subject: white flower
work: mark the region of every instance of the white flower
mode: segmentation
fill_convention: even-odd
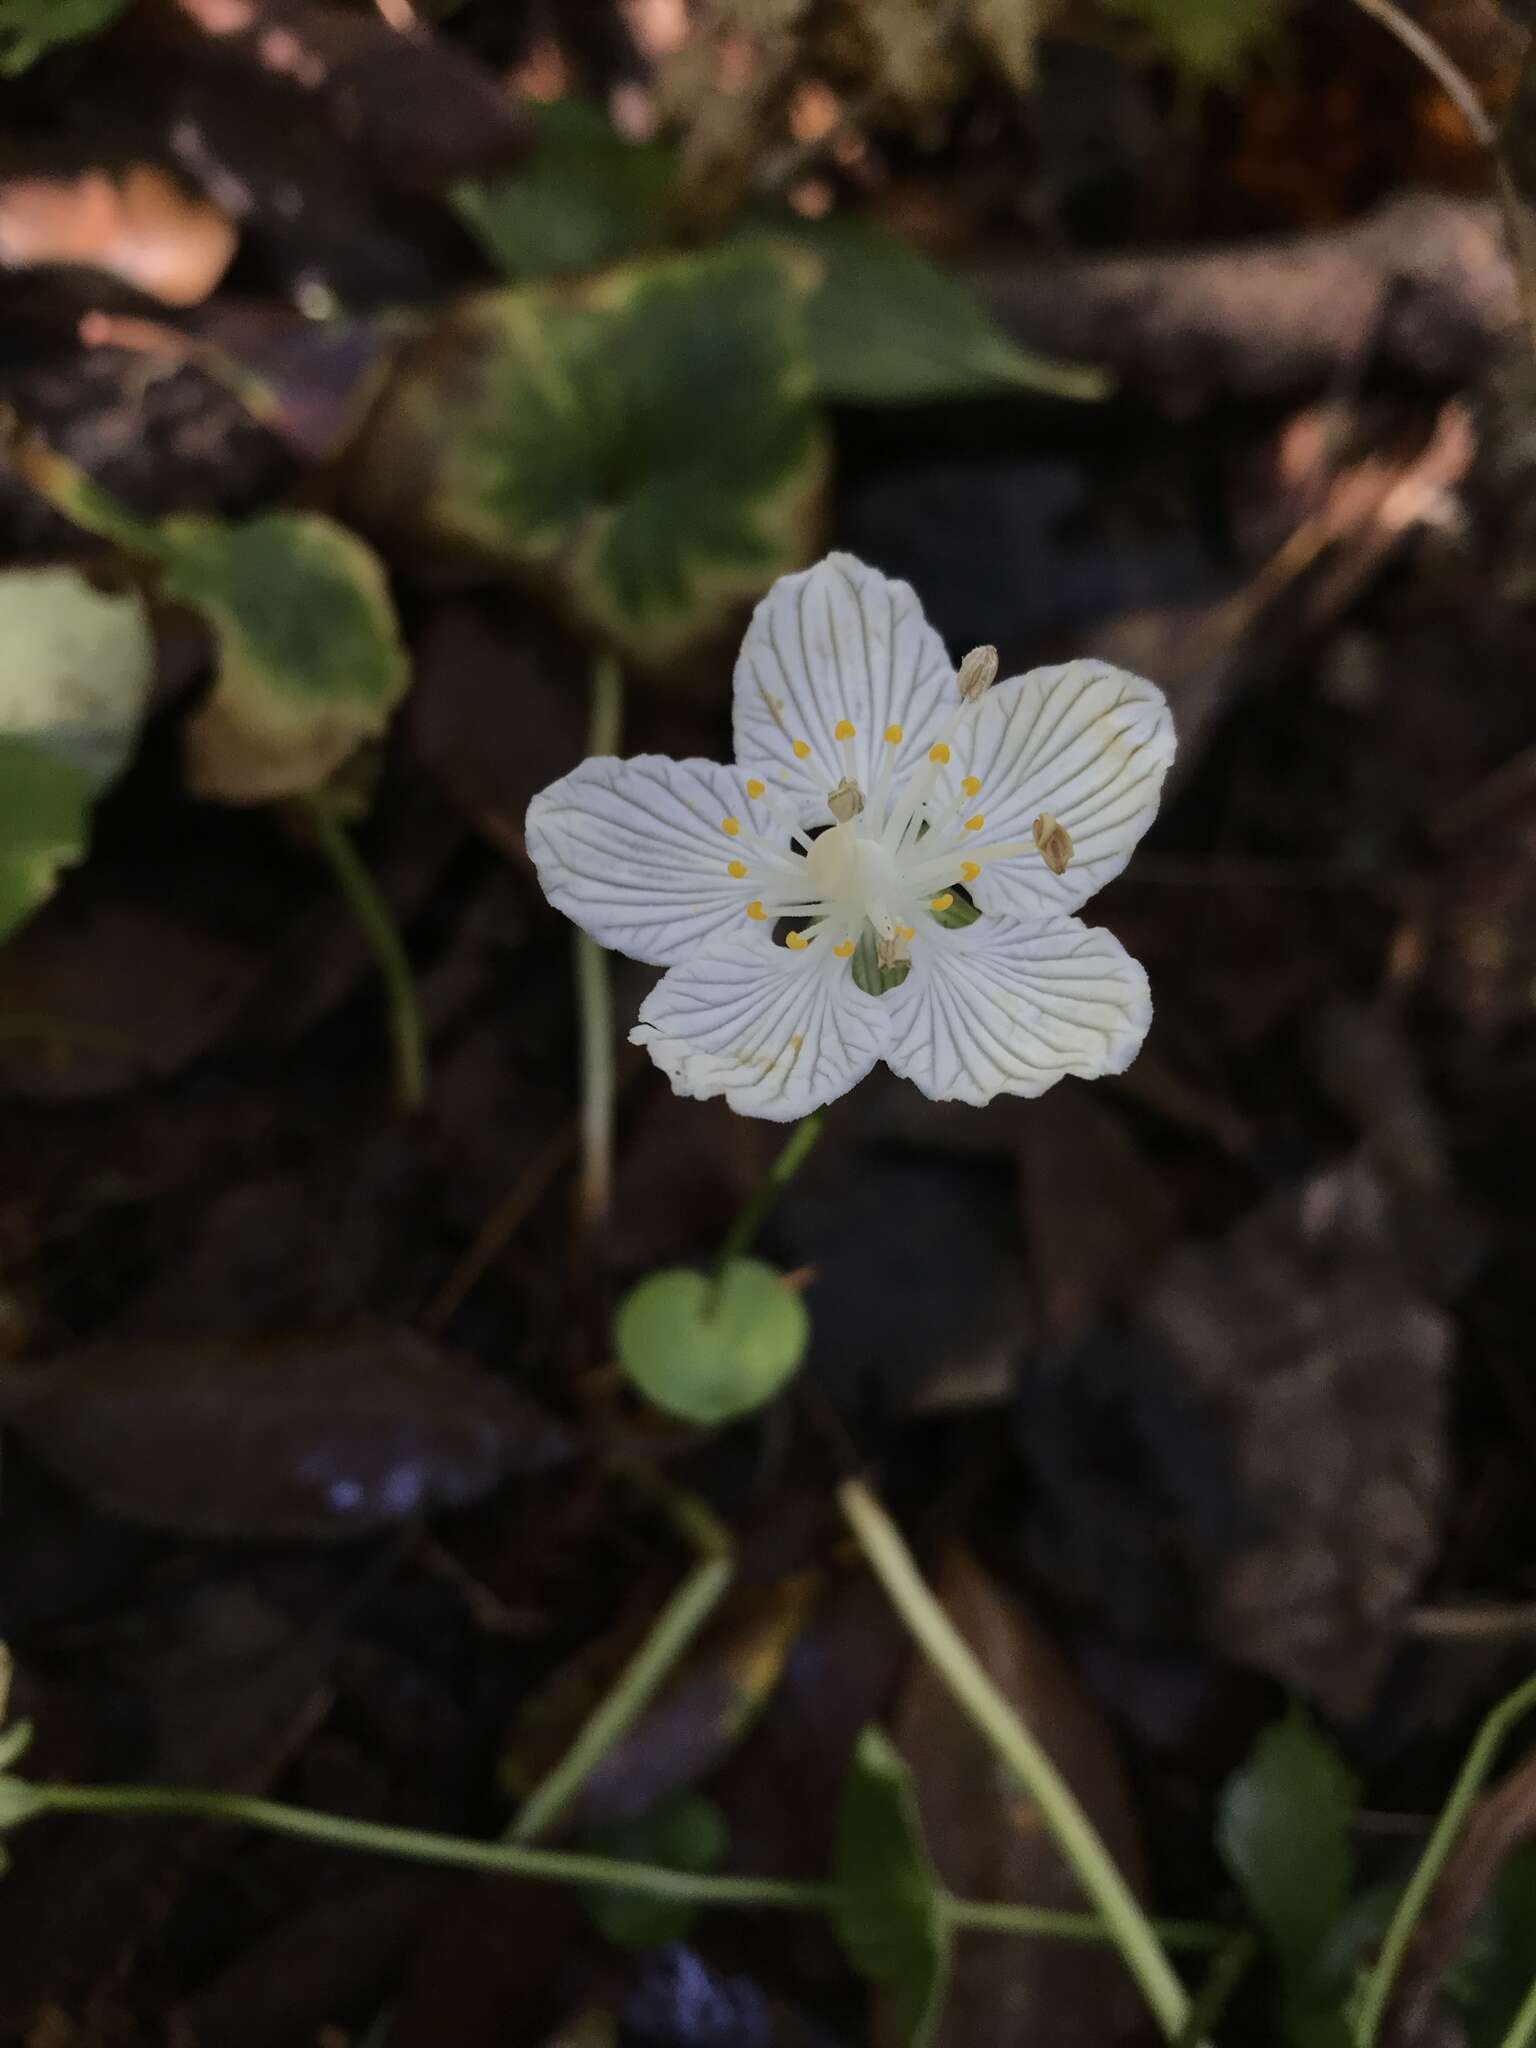
[[[1149,681],[1087,659],[987,686],[996,663],[980,650],[957,673],[909,587],[839,553],[774,585],[753,616],[734,675],[735,766],[654,756],[590,759],[532,800],[527,821],[528,847],[548,899],[604,945],[669,969],[642,1007],[632,1041],[645,1045],[681,1095],[726,1098],[736,1110],[781,1121],[800,1117],[853,1087],[881,1058],[932,1098],[983,1104],[999,1093],[1036,1096],[1062,1076],[1122,1072],[1140,1048],[1152,1015],[1146,974],[1113,937],[1068,915],[1122,869],[1153,815],[1175,742],[1165,699]],[[852,955],[869,934],[886,964],[911,963],[905,980],[882,996],[855,981]],[[939,921],[962,889],[982,915],[960,930]]]

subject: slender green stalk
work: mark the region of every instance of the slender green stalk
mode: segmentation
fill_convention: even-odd
[[[575,970],[580,1039],[581,1091],[581,1162],[579,1212],[583,1229],[590,1235],[603,1230],[611,1206],[615,1099],[614,1028],[609,964],[605,950],[583,931],[575,931]],[[622,716],[622,671],[616,657],[606,653],[598,655],[592,673],[588,753],[593,756],[614,755],[619,745]]]
[[[244,1826],[349,1850],[544,1881],[612,1886],[673,1902],[826,1911],[832,1900],[832,1888],[822,1884],[744,1877],[703,1876],[602,1856],[535,1849],[358,1820],[232,1793],[176,1788],[71,1785],[42,1782],[25,1787],[32,1796],[28,1817],[47,1812],[62,1812],[198,1818]]]
[[[979,1903],[948,1897],[945,1902],[945,1914],[953,1928],[998,1931],[1022,1936],[1104,1944],[1112,1939],[1103,1921],[1095,1914],[1002,1903]],[[1160,1921],[1153,1923],[1165,1946],[1207,1951],[1220,1949],[1231,1940],[1231,1930],[1209,1923]]]
[[[1193,2048],[1213,2034],[1234,1994],[1259,1955],[1259,1944],[1251,1928],[1227,1936],[1225,1944],[1215,1958],[1193,2004],[1190,2015],[1176,2048]],[[1156,1923],[1165,1940],[1169,1940],[1169,1931],[1163,1923]]]
[[[1531,2048],[1531,2044],[1536,2042],[1536,1978],[1531,1986],[1501,2044],[1501,2048]]]
[[[768,1213],[802,1166],[821,1134],[823,1119],[819,1113],[813,1113],[799,1122],[758,1186],[743,1207],[723,1242],[718,1258],[717,1271],[722,1272],[731,1261],[747,1254]]]
[[[396,1092],[401,1108],[414,1111],[424,1101],[426,1089],[425,1031],[413,973],[401,936],[390,912],[325,793],[313,792],[298,800],[316,841],[374,956],[385,985],[394,1062]]]
[[[839,1504],[865,1556],[917,1643],[984,1737],[1015,1774],[1039,1810],[1057,1846],[1077,1878],[1169,2041],[1177,2041],[1187,2026],[1191,2002],[1154,1929],[1086,1813],[1042,1746],[1003,1697],[925,1582],[893,1521],[861,1480],[846,1480],[838,1489]]]
[[[529,1843],[545,1832],[562,1816],[589,1776],[642,1715],[727,1589],[733,1574],[733,1558],[728,1554],[703,1557],[668,1601],[649,1632],[555,1766],[527,1798],[506,1838],[515,1843]]]
[[[1416,1927],[1470,1809],[1493,1768],[1502,1744],[1513,1726],[1536,1705],[1536,1677],[1514,1690],[1490,1712],[1479,1729],[1415,1870],[1398,1903],[1362,1997],[1356,2027],[1357,2048],[1373,2048],[1387,2009],[1392,1988]]]

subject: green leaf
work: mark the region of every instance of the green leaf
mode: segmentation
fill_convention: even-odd
[[[924,2048],[936,2030],[949,1973],[951,1935],[943,1891],[926,1852],[910,1772],[882,1730],[871,1725],[860,1734],[841,1807],[836,1854],[834,1918],[840,1938],[859,1974],[888,1993],[903,2048]]]
[[[661,144],[634,144],[618,134],[599,108],[573,98],[528,108],[537,131],[537,146],[528,166],[493,182],[465,182],[453,190],[453,203],[492,261],[512,280],[520,282],[592,271],[666,245],[673,235],[671,200],[675,154]]]
[[[1287,1993],[1300,1998],[1333,1926],[1348,1905],[1353,1872],[1350,1829],[1357,1802],[1355,1782],[1335,1752],[1298,1711],[1263,1731],[1245,1765],[1224,1787],[1216,1836],[1220,1853],[1273,1950]]]
[[[714,1803],[696,1792],[681,1792],[635,1820],[591,1833],[585,1846],[595,1853],[683,1872],[702,1874],[717,1870],[726,1857],[728,1834],[724,1818]],[[656,1898],[615,1886],[593,1886],[585,1889],[584,1900],[594,1920],[611,1940],[626,1947],[643,1948],[685,1938],[700,1911],[695,1904]]]
[[[1200,78],[1229,82],[1241,69],[1256,47],[1270,35],[1278,19],[1277,0],[1113,0],[1114,11],[1140,20],[1164,43],[1176,61]]]
[[[78,764],[30,739],[0,734],[0,938],[7,936],[52,894],[61,870],[83,858],[88,843],[90,806],[95,791],[91,779]]]
[[[771,1266],[754,1259],[730,1260],[717,1283],[692,1270],[674,1269],[653,1274],[630,1291],[617,1310],[613,1335],[621,1367],[638,1390],[659,1409],[699,1424],[718,1424],[747,1413],[771,1400],[802,1363],[809,1336],[809,1318],[803,1301]]]
[[[1024,389],[1072,399],[1102,399],[1110,386],[1096,369],[1055,362],[1022,350],[1010,341],[971,294],[951,275],[891,231],[868,219],[832,216],[818,222],[801,222],[781,230],[788,242],[815,257],[821,278],[808,303],[806,319],[817,390],[823,398],[856,403],[913,403]]]
[[[153,677],[154,646],[143,605],[136,593],[114,595],[100,592],[72,568],[53,568],[0,573],[0,642],[6,653],[0,672],[0,735],[24,739],[76,765],[94,791],[100,791],[122,771],[133,749]]]
[[[580,626],[639,662],[659,667],[699,637],[719,629],[808,551],[827,468],[827,447],[812,397],[792,267],[767,252],[739,250],[642,263],[576,287],[523,288],[480,295],[454,315],[381,409],[361,456],[358,503],[430,540],[514,568],[561,600]]]
[[[215,631],[219,667],[212,693],[189,723],[186,736],[190,780],[197,793],[233,802],[260,802],[306,792],[321,786],[363,741],[381,736],[409,681],[409,667],[384,572],[375,554],[355,536],[320,514],[277,512],[234,525],[202,517],[174,519],[165,523],[165,591],[198,609]]]
[[[87,38],[103,30],[125,11],[129,0],[0,0],[0,74],[15,76],[23,72],[52,47]]]

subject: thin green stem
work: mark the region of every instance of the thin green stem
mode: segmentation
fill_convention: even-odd
[[[1532,1983],[1510,2027],[1503,2038],[1500,2048],[1531,2048],[1531,2044],[1536,2041],[1536,1978]]]
[[[1113,1939],[1104,1922],[1095,1914],[1002,1903],[980,1903],[950,1897],[945,1900],[945,1914],[953,1928],[997,1931],[1024,1936],[1103,1944]],[[1219,1949],[1231,1939],[1231,1931],[1209,1922],[1153,1922],[1165,1946],[1207,1951]]]
[[[506,1838],[514,1843],[529,1843],[548,1830],[563,1814],[591,1774],[642,1715],[719,1602],[733,1577],[733,1551],[723,1532],[700,1534],[692,1518],[678,1517],[704,1554],[663,1608],[652,1627],[558,1762],[527,1798]]]
[[[1227,1936],[1225,1944],[1216,1956],[1194,2000],[1190,2015],[1176,2048],[1194,2048],[1214,2033],[1234,1994],[1259,1955],[1259,1944],[1251,1928]],[[1166,1941],[1168,1931],[1158,1923]]]
[[[1513,1726],[1536,1705],[1536,1677],[1519,1686],[1492,1710],[1479,1729],[1415,1870],[1398,1903],[1362,1997],[1356,2028],[1357,2048],[1373,2048],[1386,2013],[1393,1985],[1419,1920],[1472,1805],[1493,1768],[1502,1744]]]
[[[340,891],[348,903],[371,950],[385,985],[398,1101],[407,1111],[419,1108],[426,1093],[425,1031],[415,981],[406,949],[390,911],[325,793],[313,791],[297,800],[312,829],[316,845],[328,863]]]
[[[1155,1931],[1086,1813],[1050,1758],[995,1685],[927,1586],[895,1524],[862,1481],[849,1479],[838,1488],[839,1504],[864,1554],[918,1645],[987,1741],[1016,1774],[1100,1918],[1168,2040],[1177,2041],[1188,2023],[1190,2000]]]
[[[609,965],[605,949],[580,929],[575,934],[575,971],[580,1040],[581,1092],[581,1164],[578,1210],[584,1232],[593,1237],[604,1228],[611,1207],[615,1100],[614,1025]],[[622,719],[622,670],[616,657],[605,652],[597,657],[592,672],[588,754],[605,757],[618,751]]]
[[[222,1792],[179,1788],[69,1785],[44,1782],[26,1787],[33,1797],[31,1813],[60,1812],[200,1818],[317,1842],[342,1849],[550,1882],[606,1885],[680,1903],[826,1911],[834,1896],[828,1885],[761,1878],[698,1875],[606,1857],[487,1842],[315,1812],[260,1798]]]
[[[740,1212],[726,1236],[718,1256],[717,1272],[722,1272],[731,1261],[745,1255],[751,1247],[766,1216],[802,1166],[821,1134],[823,1119],[819,1113],[812,1113],[797,1124],[782,1149]]]

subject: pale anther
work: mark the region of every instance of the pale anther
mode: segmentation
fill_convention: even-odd
[[[991,687],[998,673],[999,659],[996,646],[984,645],[972,649],[964,658],[958,671],[957,682],[960,695],[967,702],[975,702]]]
[[[865,799],[857,784],[845,776],[828,796],[827,807],[838,824],[847,824],[865,810]]]
[[[1073,855],[1073,843],[1065,827],[1049,813],[1042,813],[1034,819],[1032,828],[1034,843],[1050,871],[1059,876],[1064,873]]]

